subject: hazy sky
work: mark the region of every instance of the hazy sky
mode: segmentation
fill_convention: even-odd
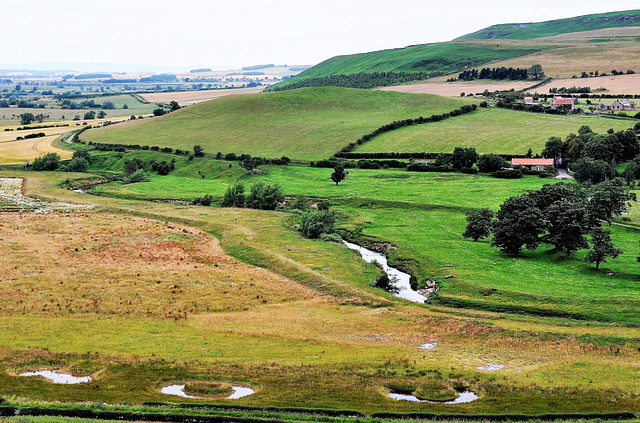
[[[336,55],[356,53],[430,42],[446,41],[497,23],[535,22],[594,13],[638,8],[638,0],[424,0],[171,0],[1,0],[2,10],[0,64],[15,63],[67,62],[84,63],[88,62],[172,66],[183,66],[186,70],[196,67],[228,69],[257,64],[314,64]]]

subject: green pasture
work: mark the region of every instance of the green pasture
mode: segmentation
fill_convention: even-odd
[[[82,140],[103,143],[135,144],[177,148],[191,150],[195,144],[201,145],[207,154],[226,153],[247,153],[255,156],[276,157],[287,156],[293,159],[315,160],[328,158],[342,147],[381,126],[398,120],[445,113],[475,101],[466,99],[452,99],[430,95],[416,95],[397,93],[334,88],[314,88],[266,94],[232,96],[191,106],[162,117],[87,131],[82,136]]]
[[[608,129],[623,130],[633,127],[634,121],[611,119],[599,117],[561,116],[532,113],[489,107],[491,108],[479,108],[471,113],[438,122],[402,128],[377,136],[368,142],[356,147],[352,152],[452,152],[455,146],[466,147],[475,147],[479,153],[518,154],[525,154],[530,146],[535,154],[541,152],[547,140],[553,136],[563,139],[570,133],[576,133],[581,126],[589,125],[595,133],[605,133]]]
[[[520,257],[511,257],[490,246],[488,241],[474,243],[461,237],[466,225],[465,212],[472,208],[489,207],[495,211],[505,199],[558,181],[529,176],[519,180],[502,180],[483,175],[466,175],[458,173],[423,173],[400,170],[370,170],[350,169],[348,178],[337,186],[328,179],[332,169],[285,166],[263,166],[258,169],[268,174],[251,176],[234,162],[229,170],[228,163],[204,159],[189,161],[182,158],[173,174],[166,176],[153,176],[151,182],[125,185],[116,182],[94,188],[96,194],[125,199],[190,199],[210,193],[218,202],[230,184],[241,180],[248,187],[257,180],[280,184],[287,195],[325,198],[343,214],[342,227],[372,239],[390,242],[399,248],[390,252],[394,262],[412,261],[411,267],[421,281],[432,278],[441,284],[439,295],[445,304],[450,300],[459,301],[454,305],[508,312],[573,316],[589,320],[614,321],[623,324],[640,325],[637,312],[640,308],[640,268],[635,260],[640,232],[612,225],[614,243],[626,253],[597,270],[583,259],[587,251],[579,252],[567,259],[544,244],[535,252],[524,251]],[[450,279],[443,279],[450,274],[455,276]],[[210,173],[202,180],[202,173]]]

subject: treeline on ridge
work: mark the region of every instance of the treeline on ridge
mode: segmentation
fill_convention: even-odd
[[[499,67],[497,68],[482,68],[481,70],[473,69],[465,70],[458,75],[458,80],[469,81],[477,79],[483,79],[502,80],[506,79],[517,80],[526,80],[529,76],[529,72],[527,68]],[[455,77],[452,81],[456,81]]]
[[[427,79],[441,75],[441,72],[374,72],[370,73],[359,73],[347,75],[343,74],[297,80],[293,78],[285,85],[278,84],[268,88],[264,91],[282,91],[309,87],[332,86],[346,88],[370,89],[378,87],[387,86]]]

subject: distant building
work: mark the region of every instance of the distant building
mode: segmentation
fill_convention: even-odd
[[[637,102],[633,101],[622,100],[618,100],[611,104],[601,103],[596,106],[596,109],[600,111],[633,111],[637,110]]]
[[[574,107],[574,99],[572,98],[565,98],[558,96],[554,96],[551,102],[551,107],[555,109],[559,107],[567,107],[572,109],[573,111]]]
[[[524,97],[524,103],[529,105],[534,104],[535,104],[533,98],[534,97]]]
[[[512,166],[516,166],[516,165],[529,167],[532,170],[543,171],[550,167],[554,167],[554,159],[550,158],[512,158]]]

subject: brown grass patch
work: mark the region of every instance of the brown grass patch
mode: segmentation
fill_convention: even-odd
[[[459,97],[462,92],[467,94],[472,93],[481,93],[486,90],[491,91],[501,91],[513,89],[520,90],[535,84],[530,81],[506,81],[500,82],[484,81],[482,82],[462,82],[448,83],[444,82],[440,83],[422,83],[406,85],[402,85],[379,88],[380,91],[390,91],[419,94],[432,94],[451,97]]]
[[[7,281],[0,286],[0,310],[5,315],[18,314],[66,316],[88,314],[160,316],[166,318],[185,319],[190,315],[202,312],[247,310],[259,305],[313,297],[312,292],[286,279],[264,270],[240,263],[222,252],[217,239],[200,231],[150,220],[90,213],[62,215],[3,214],[0,228],[3,241],[0,245],[0,272]]]
[[[599,94],[594,91],[603,87],[605,91],[601,93],[608,94],[618,95],[629,94],[640,94],[640,74],[610,76],[591,78],[578,78],[560,79],[556,80],[535,90],[541,93],[548,93],[551,88],[571,87],[576,86],[582,87],[589,86],[593,94]],[[616,100],[610,99],[605,99],[604,102],[611,103]]]

